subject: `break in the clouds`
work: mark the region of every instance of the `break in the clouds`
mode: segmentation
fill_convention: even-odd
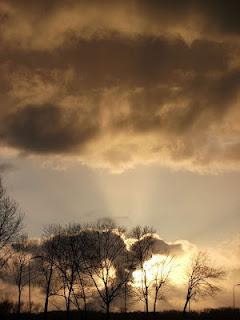
[[[240,118],[239,99],[240,77],[239,42],[240,24],[238,16],[239,1],[213,1],[209,3],[201,1],[110,1],[44,1],[38,2],[5,0],[0,3],[0,101],[1,105],[0,116],[0,142],[3,150],[12,149],[25,154],[66,159],[76,159],[88,165],[120,170],[142,163],[158,163],[173,167],[182,167],[189,170],[219,170],[240,168]]]

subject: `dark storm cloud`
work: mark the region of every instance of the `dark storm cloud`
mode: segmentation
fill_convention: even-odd
[[[0,173],[3,173],[14,170],[15,168],[15,166],[10,163],[7,163],[3,162],[1,163],[0,164]]]
[[[240,9],[240,4],[238,0],[223,1],[215,0],[210,1],[194,0],[183,1],[173,0],[168,1],[160,0],[149,0],[151,1],[143,0],[137,0],[135,3],[141,14],[149,17],[153,21],[157,22],[158,19],[163,19],[165,24],[175,24],[182,23],[185,18],[195,17],[198,21],[200,31],[206,34],[218,32],[230,34],[239,34],[240,30],[240,25],[238,13]]]
[[[154,34],[157,35],[170,31],[175,32],[184,36],[191,33],[199,33],[205,37],[213,37],[217,35],[238,35],[240,30],[240,25],[238,15],[240,5],[238,0],[222,1],[213,0],[209,2],[198,0],[189,0],[185,1],[171,0],[167,1],[161,0],[125,0],[121,1],[113,0],[105,0],[100,2],[95,0],[87,1],[88,0],[56,1],[18,1],[4,0],[1,8],[1,21],[3,25],[3,30],[6,34],[2,37],[9,43],[13,40],[19,40],[13,45],[20,45],[46,48],[51,46],[54,47],[64,42],[64,40],[74,33],[76,33],[82,37],[97,36],[103,37],[107,32],[119,32],[124,35]],[[194,38],[199,37],[196,34]]]
[[[31,153],[46,154],[77,155],[87,164],[108,167],[130,167],[137,163],[156,162],[187,167],[191,169],[215,165],[219,167],[239,167],[239,103],[240,67],[238,34],[239,30],[238,5],[236,1],[223,2],[213,1],[209,3],[195,0],[187,1],[101,1],[101,9],[99,1],[43,1],[39,2],[21,1],[4,1],[0,7],[1,14],[0,83],[0,120],[2,124],[0,132],[2,145]]]
[[[58,107],[50,105],[34,106],[30,105],[20,109],[7,117],[5,124],[1,130],[1,135],[2,139],[7,141],[11,145],[15,146],[23,150],[41,153],[70,152],[76,148],[81,147],[97,133],[98,128],[96,123],[90,119],[88,114],[80,110],[69,109],[63,110]]]
[[[217,30],[221,32],[228,33],[239,34],[240,30],[240,23],[238,15],[240,8],[240,4],[238,0],[222,1],[213,0],[207,3],[199,0],[196,3],[196,10],[200,10],[200,11],[206,18],[207,24],[206,22],[206,27],[211,30]]]
[[[173,256],[175,255],[179,255],[184,253],[183,249],[182,244],[178,243],[179,244],[170,244],[160,239],[156,238],[154,239],[153,248],[153,254],[168,254]]]
[[[190,80],[182,83],[183,85],[176,90],[174,90],[169,86],[147,89],[134,92],[129,98],[130,104],[130,110],[126,115],[117,117],[116,122],[113,123],[113,128],[122,130],[125,127],[141,132],[148,131],[164,131],[174,135],[184,134],[191,129],[205,129],[212,123],[220,121],[237,99],[237,95],[240,88],[240,71],[235,71],[224,74],[220,77],[213,78],[206,76],[197,76]],[[171,107],[164,111],[164,107],[168,102],[172,103]],[[179,108],[177,105],[184,101],[183,107]]]
[[[8,50],[0,52],[1,60],[7,64],[11,62],[9,67],[12,72],[19,68],[25,68],[32,71],[40,69],[47,74],[47,72],[57,69],[73,68],[76,74],[75,82],[72,89],[94,89],[100,87],[113,86],[117,85],[124,86],[153,86],[160,82],[167,83],[177,83],[188,73],[198,73],[202,74],[210,72],[221,72],[227,69],[229,61],[229,52],[226,47],[217,42],[202,40],[196,40],[190,45],[186,44],[181,38],[169,39],[163,37],[159,38],[147,37],[139,37],[135,39],[126,39],[115,34],[107,39],[99,39],[85,40],[73,39],[63,46],[56,50],[45,53],[39,51],[31,52],[26,52],[23,50]]]

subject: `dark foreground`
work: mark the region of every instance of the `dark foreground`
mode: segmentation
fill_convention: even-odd
[[[230,309],[212,309],[203,311],[199,313],[195,312],[188,313],[183,317],[182,313],[177,311],[170,311],[162,312],[155,314],[150,313],[148,319],[149,320],[174,320],[183,319],[196,320],[200,319],[213,320],[222,320],[220,319],[229,320],[240,320],[240,309],[234,309],[236,310]],[[107,316],[103,313],[97,312],[88,312],[87,316],[83,313],[72,311],[70,314],[69,320],[105,320]],[[0,316],[0,320],[19,320],[43,320],[45,316],[41,313],[37,314],[26,314],[19,315],[2,313]],[[146,320],[146,313],[138,312],[124,314],[122,313],[112,313],[109,319],[114,320]],[[48,313],[48,320],[65,320],[67,319],[65,311],[54,311]]]

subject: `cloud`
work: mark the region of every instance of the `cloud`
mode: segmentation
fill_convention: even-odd
[[[19,1],[4,0],[0,6],[2,31],[0,36],[3,42],[8,46],[27,48],[33,50],[37,49],[46,50],[57,48],[66,42],[66,40],[73,35],[86,39],[99,37],[102,38],[107,34],[115,32],[128,37],[135,37],[142,34],[150,36],[158,36],[165,33],[172,34],[180,34],[184,39],[191,40],[201,37],[210,38],[222,36],[226,37],[239,35],[240,27],[238,16],[239,4],[237,0],[220,3],[216,0],[206,3],[200,0],[192,0],[185,3],[180,3],[176,0],[172,0],[167,2],[154,0],[155,1],[139,0],[109,1],[105,0],[100,3],[95,0],[90,1],[83,0],[79,1],[75,0],[68,1],[68,4],[64,1],[41,1],[41,3],[29,3],[29,1]],[[125,19],[127,15],[130,19]]]
[[[177,1],[133,1],[103,1],[99,10],[99,2],[71,1],[67,3],[60,1],[33,3],[26,1],[4,1],[1,5],[1,43],[0,56],[2,63],[0,69],[0,102],[2,106],[0,113],[0,138],[1,148],[6,147],[32,155],[39,155],[48,160],[59,158],[63,161],[79,161],[90,166],[105,168],[118,172],[139,164],[156,163],[176,168],[199,171],[213,171],[239,169],[239,115],[239,92],[240,80],[239,65],[238,20],[235,15],[237,3],[233,1],[224,5],[212,0],[211,5],[198,0],[182,4]],[[131,18],[131,25],[126,18],[126,12]]]
[[[14,170],[15,168],[15,166],[14,165],[10,163],[6,163],[2,162],[1,164],[0,162],[0,173],[3,173]]]
[[[151,250],[149,250],[149,256],[145,259],[147,260],[151,258],[152,254],[167,254],[172,255],[176,254],[180,255],[184,252],[181,244],[179,243],[173,244],[169,244],[163,240],[158,237],[159,236],[154,237],[151,235],[149,235],[144,237],[138,241],[134,242],[131,248],[131,251],[135,252],[135,250],[140,250],[138,249],[147,245],[145,244],[151,241]]]
[[[5,125],[1,131],[1,135],[2,139],[7,141],[11,145],[16,146],[21,149],[26,151],[30,151],[38,153],[70,152],[75,148],[79,148],[96,134],[98,128],[96,123],[91,119],[86,111],[82,110],[82,112],[70,108],[61,110],[60,108],[52,105],[46,105],[36,106],[30,105],[22,108],[7,117]]]

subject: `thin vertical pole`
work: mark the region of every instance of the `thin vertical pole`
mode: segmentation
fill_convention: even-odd
[[[29,260],[28,269],[28,274],[29,278],[28,276],[29,292],[29,313],[31,314],[32,309],[31,294],[31,268],[30,264],[31,260]]]

